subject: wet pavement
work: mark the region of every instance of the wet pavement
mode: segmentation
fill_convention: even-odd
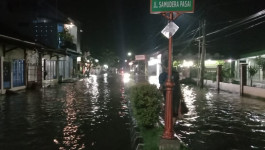
[[[89,78],[82,79],[74,83],[63,83],[53,87],[44,88],[40,90],[33,90],[21,91],[17,94],[0,96],[0,150],[68,150],[72,149],[101,150],[130,150],[130,136],[128,124],[129,120],[128,111],[125,100],[123,99],[121,90],[123,87],[120,78],[116,76],[111,77],[106,74],[99,76],[93,75]]]
[[[234,150],[265,149],[265,99],[258,99],[247,97],[240,97],[238,93],[218,92],[216,90],[212,89],[201,91],[193,87],[187,86],[183,86],[183,91],[186,102],[190,110],[189,113],[184,116],[184,119],[178,122],[174,129],[177,134],[188,146],[192,150]]]

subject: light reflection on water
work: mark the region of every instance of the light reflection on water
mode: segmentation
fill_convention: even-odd
[[[66,125],[63,130],[63,139],[62,144],[56,139],[54,140],[56,144],[60,144],[59,150],[77,149],[81,150],[85,148],[85,147],[84,143],[80,143],[81,135],[77,132],[79,127],[76,123],[77,119],[77,112],[80,111],[75,106],[76,99],[75,99],[71,89],[66,89],[66,99],[65,104],[64,111],[66,115]]]
[[[182,86],[183,92],[189,111],[184,117],[184,119],[179,121],[175,128],[175,130],[184,142],[188,144],[191,149],[210,149],[208,150],[217,149],[265,149],[265,108],[265,101],[252,99],[254,98],[241,97],[237,94],[222,92],[218,93],[214,90],[200,90],[187,86]]]
[[[7,98],[0,99],[0,150],[15,149],[39,150],[56,149],[64,150],[77,149],[92,149],[101,150],[110,149],[121,150],[128,149],[130,145],[129,129],[126,123],[129,122],[127,110],[125,106],[126,103],[122,95],[120,78],[110,77],[107,74],[100,76],[91,75],[90,78],[85,78],[75,83],[62,84],[57,87],[46,88],[39,92],[31,91],[17,95],[8,96]]]

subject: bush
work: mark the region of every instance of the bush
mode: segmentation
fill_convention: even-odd
[[[130,99],[132,104],[133,112],[134,115],[139,124],[140,125],[147,128],[152,128],[158,121],[160,109],[161,108],[160,106],[162,98],[161,92],[159,91],[155,85],[153,85],[146,83],[139,83],[141,84],[137,84],[131,87],[130,92]]]
[[[163,132],[163,128],[159,127],[158,128],[154,128],[150,129],[141,128],[141,132],[144,140],[144,150],[159,150],[159,143],[161,136]]]

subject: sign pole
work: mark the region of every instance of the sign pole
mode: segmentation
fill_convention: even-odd
[[[174,138],[172,118],[172,89],[174,85],[171,79],[172,73],[172,37],[170,34],[169,42],[168,59],[168,75],[166,83],[166,96],[165,113],[165,127],[164,132],[162,137],[165,139],[172,139]],[[173,12],[170,12],[168,20],[171,21],[173,20]]]
[[[194,1],[196,0],[150,0],[150,13],[153,14],[161,14],[166,18],[169,20],[169,24],[166,27],[162,32],[165,36],[169,38],[169,42],[168,59],[168,75],[166,83],[166,94],[165,115],[165,119],[164,117],[165,123],[165,127],[164,132],[162,136],[162,138],[167,139],[173,139],[174,137],[172,115],[173,117],[172,110],[172,99],[173,95],[172,90],[174,84],[171,79],[172,73],[172,53],[173,49],[172,44],[172,37],[178,28],[178,26],[176,30],[176,26],[174,29],[174,24],[172,23],[171,22],[183,13],[193,13],[194,11]],[[175,18],[173,15],[173,12],[175,16],[175,12],[176,14]],[[166,33],[169,33],[169,37],[168,36]]]

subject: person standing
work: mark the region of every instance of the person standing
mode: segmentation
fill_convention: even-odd
[[[180,119],[182,118],[182,114],[180,110],[181,108],[179,107],[181,107],[180,103],[183,98],[179,81],[179,74],[176,70],[172,71],[172,75],[171,77],[172,81],[174,84],[172,94],[172,121],[174,125],[178,117]],[[166,86],[165,86],[167,79],[168,76],[167,71],[167,67],[166,69],[164,66],[163,71],[159,76],[159,82],[160,86],[159,88],[163,94],[164,97],[164,101],[166,101]]]
[[[159,83],[160,85],[159,90],[163,93],[164,99],[165,101],[166,99],[166,86],[165,86],[168,74],[167,73],[167,68],[165,67],[163,67],[163,71],[162,72],[159,76]]]
[[[179,79],[179,72],[175,71],[172,71],[172,81],[174,84],[174,86],[172,90],[173,90],[172,101],[172,107],[173,119],[173,123],[175,123],[177,119],[178,117],[178,119],[182,119],[183,115],[181,111],[182,107],[181,109],[181,101],[183,101],[183,97],[180,84]]]

